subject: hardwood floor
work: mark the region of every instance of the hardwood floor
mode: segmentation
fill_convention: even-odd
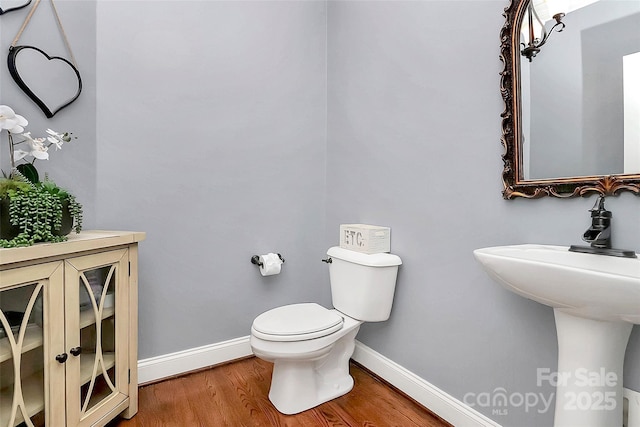
[[[268,392],[271,378],[272,364],[256,358],[249,358],[235,362],[142,387],[139,391],[139,413],[130,420],[114,420],[108,427],[264,427],[272,426],[291,427],[305,426],[334,427],[340,426],[351,427],[437,427],[450,426],[410,399],[399,393],[356,364],[351,364],[350,371],[356,383],[350,393],[302,413],[288,416],[279,413],[268,400]]]

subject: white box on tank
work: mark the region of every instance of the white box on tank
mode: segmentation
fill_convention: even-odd
[[[390,228],[386,227],[363,224],[342,224],[340,227],[340,247],[342,248],[369,254],[390,252]]]

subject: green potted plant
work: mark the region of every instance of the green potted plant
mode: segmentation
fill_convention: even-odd
[[[0,240],[10,240],[16,237],[20,232],[19,226],[11,224],[10,215],[10,195],[22,191],[30,191],[30,184],[17,179],[11,179],[5,176],[6,177],[0,178]]]
[[[0,247],[28,246],[38,242],[57,242],[66,240],[66,236],[73,228],[78,234],[82,227],[82,207],[72,194],[58,186],[47,177],[41,182],[34,164],[36,159],[45,160],[49,158],[49,148],[53,146],[59,150],[64,143],[72,141],[69,133],[60,134],[50,129],[47,130],[48,138],[33,138],[29,132],[24,132],[24,127],[28,124],[25,118],[18,115],[8,106],[0,105],[0,131],[6,130],[8,134],[11,166],[11,171],[8,175],[3,172],[4,178],[0,178]],[[17,165],[16,161],[23,161]]]

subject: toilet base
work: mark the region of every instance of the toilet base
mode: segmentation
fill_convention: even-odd
[[[305,360],[275,359],[269,398],[278,411],[286,415],[295,414],[307,410],[348,393],[353,387],[354,381],[349,372],[349,360],[354,352],[355,344],[355,337],[359,331],[359,326],[338,340],[327,354],[314,358]]]

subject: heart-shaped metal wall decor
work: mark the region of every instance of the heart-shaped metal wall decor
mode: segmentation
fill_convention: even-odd
[[[51,56],[42,50],[32,46],[23,45],[9,47],[8,64],[9,72],[17,84],[42,110],[45,114],[47,118],[50,118],[76,100],[79,96],[82,90],[82,81],[79,72],[73,63],[64,58],[55,56]],[[58,70],[62,69],[63,73],[67,74],[67,81],[71,80],[78,83],[76,87],[70,87],[67,94],[74,94],[69,98],[67,98],[51,108],[41,99],[42,93],[39,97],[27,84],[21,75],[18,69],[17,62],[18,55],[25,52],[34,53],[40,56],[42,61],[38,69],[38,74],[40,79],[45,78],[48,74],[46,68],[48,66],[55,66]]]
[[[24,8],[25,7],[31,3],[31,0],[27,0],[27,1],[17,5],[18,6],[9,7],[5,9],[4,10],[1,4],[0,6],[0,15]]]

